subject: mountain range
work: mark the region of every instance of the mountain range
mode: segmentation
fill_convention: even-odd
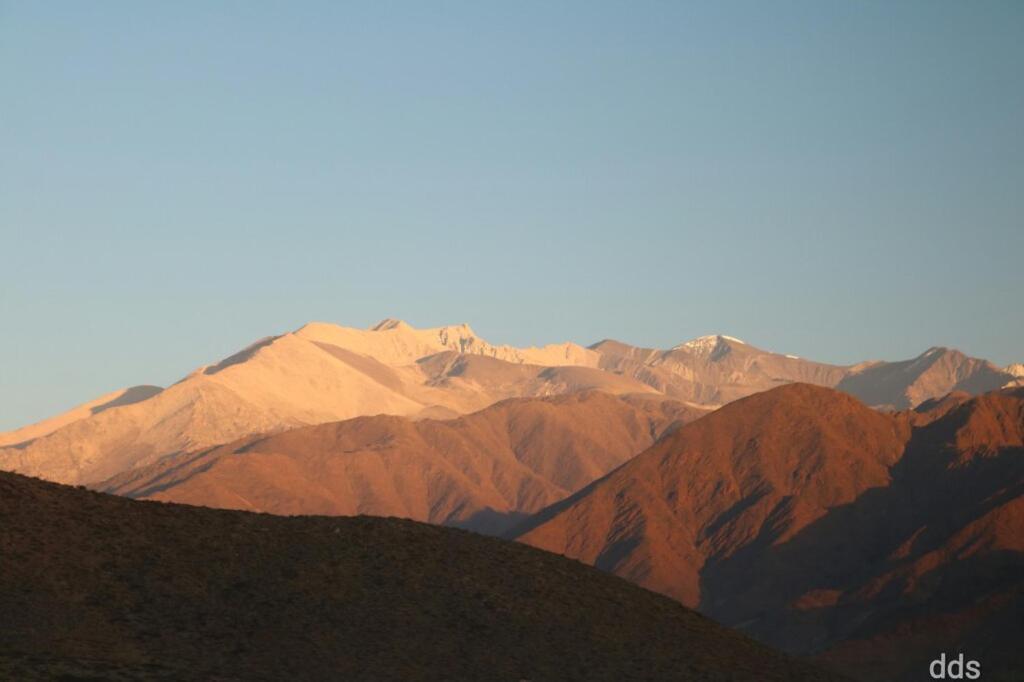
[[[525,349],[488,344],[466,324],[419,330],[399,320],[387,319],[367,330],[313,322],[291,333],[266,338],[215,364],[200,367],[170,387],[138,386],[108,395],[42,422],[0,435],[0,468],[66,483],[98,483],[128,470],[153,464],[164,457],[199,451],[249,436],[365,416],[385,414],[418,419],[445,419],[477,411],[507,398],[553,396],[594,389],[615,395],[653,394],[698,407],[714,408],[760,391],[796,381],[837,388],[881,409],[903,409],[957,390],[978,393],[1024,382],[1023,378],[951,349],[933,348],[911,361],[868,362],[844,368],[762,350],[726,335],[702,337],[666,350],[640,348],[607,339],[588,347],[567,343]]]

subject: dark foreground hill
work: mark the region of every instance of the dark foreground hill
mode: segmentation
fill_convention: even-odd
[[[557,679],[800,680],[836,679],[812,666],[769,649],[663,597],[576,562],[521,545],[458,530],[387,518],[285,517],[129,500],[0,472],[0,679],[366,679],[553,680]]]

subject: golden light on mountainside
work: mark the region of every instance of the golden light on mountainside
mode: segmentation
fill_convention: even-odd
[[[93,401],[60,416],[0,436],[0,467],[67,483],[97,483],[126,470],[155,463],[164,456],[208,448],[251,435],[383,413],[414,418],[447,417],[470,413],[511,397],[542,397],[595,389],[615,395],[658,394],[696,406],[712,407],[792,381],[839,387],[878,407],[907,407],[958,389],[975,394],[1022,381],[982,360],[944,349],[932,349],[910,362],[867,363],[845,368],[764,351],[729,336],[703,337],[665,351],[637,348],[606,340],[587,348],[570,343],[523,349],[488,344],[464,324],[422,330],[389,318],[367,330],[314,322],[290,333],[266,338],[213,365],[201,367],[168,388],[138,387]]]

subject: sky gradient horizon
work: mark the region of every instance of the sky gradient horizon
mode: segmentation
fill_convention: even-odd
[[[391,316],[421,327],[466,322],[491,343],[522,345],[615,338],[637,345],[667,347],[696,336],[723,332],[767,349],[832,363],[905,359],[939,344],[1002,364],[1024,361],[1024,4],[1017,2],[442,3],[431,8],[415,3],[37,3],[0,0],[0,313],[0,431],[35,422],[117,388],[146,383],[166,385],[259,339],[318,320],[362,327]]]

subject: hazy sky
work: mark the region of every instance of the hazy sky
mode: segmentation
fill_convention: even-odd
[[[492,343],[594,342],[606,337],[662,348],[711,331],[732,334],[763,347],[832,362],[907,358],[933,345],[948,345],[1004,364],[1024,357],[1024,2],[478,2],[0,2],[0,428],[14,428],[127,384],[168,383],[253,341],[318,319],[362,327],[390,315],[422,327],[466,321]]]

